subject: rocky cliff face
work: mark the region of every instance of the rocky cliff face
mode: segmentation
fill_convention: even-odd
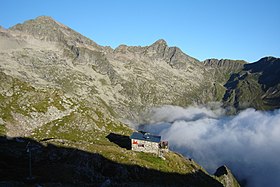
[[[226,166],[223,166],[219,167],[216,171],[214,175],[219,178],[220,181],[226,186],[231,186],[240,187],[240,186],[231,172]]]
[[[227,90],[223,98],[225,105],[233,105],[237,109],[241,110],[248,107],[252,107],[263,110],[268,110],[275,109],[280,107],[280,81],[279,77],[280,69],[280,59],[272,57],[265,57],[254,63],[244,65],[241,71],[232,74],[225,86]]]
[[[112,149],[117,153],[124,151],[110,142],[105,137],[112,132],[122,135],[129,135],[132,130],[122,122],[130,121],[137,122],[140,113],[153,107],[167,104],[183,106],[194,104],[201,104],[213,101],[223,101],[226,106],[233,106],[240,110],[246,101],[247,105],[262,109],[273,107],[279,109],[279,81],[277,76],[279,72],[279,59],[273,58],[265,59],[253,64],[248,64],[243,61],[221,60],[211,59],[201,62],[185,54],[178,47],[169,47],[164,40],[159,40],[149,46],[131,46],[121,45],[115,49],[101,46],[73,30],[49,17],[43,16],[14,26],[6,30],[0,27],[0,135],[30,137],[36,140],[49,140],[60,146],[63,145],[75,147],[92,152],[98,152],[109,159],[113,159]],[[254,93],[261,93],[256,97],[252,97],[252,94],[245,94],[248,88]],[[162,166],[167,172],[179,170]],[[149,165],[149,161],[136,163],[145,166]],[[109,149],[103,150],[100,145],[104,145]],[[122,160],[120,156],[116,161]],[[87,144],[96,146],[86,146]]]

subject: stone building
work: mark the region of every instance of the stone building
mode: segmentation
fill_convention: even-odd
[[[168,142],[166,141],[161,141],[161,136],[153,135],[149,133],[143,132],[133,132],[131,136],[130,135],[131,142],[131,146],[132,150],[137,151],[143,152],[154,153],[158,155],[159,156],[163,156],[163,152],[168,150]]]

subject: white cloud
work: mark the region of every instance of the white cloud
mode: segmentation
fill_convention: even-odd
[[[172,149],[194,159],[212,173],[220,166],[226,164],[234,173],[240,179],[247,179],[249,187],[272,186],[280,186],[280,110],[276,110],[272,112],[267,112],[257,111],[253,109],[248,109],[235,116],[225,116],[222,108],[214,107],[193,107],[183,108],[176,106],[164,106],[162,107],[153,109],[152,112],[145,115],[145,125],[139,126],[143,130],[162,135],[163,139],[168,140]]]

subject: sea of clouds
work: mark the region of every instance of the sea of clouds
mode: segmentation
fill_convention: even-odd
[[[210,106],[199,106],[184,108],[176,106],[163,106],[152,110],[142,116],[144,120],[142,124],[136,127],[137,129],[161,135],[163,140],[168,140],[170,149],[180,153],[189,158],[192,158],[204,167],[210,173],[214,173],[217,168],[222,165],[228,166],[239,180],[246,180],[249,187],[269,187],[280,186],[280,110],[270,111],[265,112],[252,109],[247,109],[234,116],[225,115],[225,110],[215,104]]]

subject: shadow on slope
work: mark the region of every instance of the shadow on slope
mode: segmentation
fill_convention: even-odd
[[[131,150],[131,141],[129,137],[128,136],[112,133],[111,133],[105,137],[109,140],[109,141],[114,143],[119,146],[119,147],[124,148],[128,150]]]
[[[166,173],[136,165],[129,165],[117,163],[106,158],[99,154],[84,151],[73,148],[59,147],[55,145],[47,143],[42,143],[26,138],[17,138],[9,139],[0,135],[0,186],[32,186],[36,185],[51,186],[213,186],[222,187],[223,185],[200,170],[191,174]],[[29,153],[27,151],[28,147],[31,151],[31,155],[32,180],[26,180],[30,176],[29,169]]]

